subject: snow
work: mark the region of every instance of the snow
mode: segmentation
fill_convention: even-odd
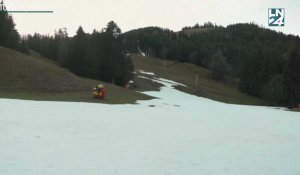
[[[138,72],[142,74],[154,76],[155,74],[152,72],[147,72],[143,70],[138,70]]]
[[[190,175],[208,174],[215,175],[225,174],[248,175],[292,175],[300,173],[300,117],[299,113],[266,107],[234,105],[227,104],[187,94],[174,89],[176,82],[172,82],[162,79],[155,79],[164,85],[159,92],[144,92],[158,98],[147,101],[140,101],[134,105],[114,105],[62,102],[43,102],[3,99],[0,99],[0,175],[31,175],[35,174],[54,175],[60,174],[67,175]]]
[[[173,88],[175,86],[182,86],[187,87],[186,85],[173,81],[161,78],[152,77],[152,78],[147,77],[143,76],[137,76],[140,78],[149,80],[153,82],[156,82],[163,85],[164,86],[169,88]],[[141,92],[147,94],[149,93],[146,92]],[[158,93],[161,94],[163,93]],[[168,93],[167,94],[168,96]]]
[[[181,86],[188,87],[186,85],[173,81],[162,78],[154,78],[156,77],[152,78],[157,81],[164,82],[166,83],[162,83],[166,86],[169,86],[170,88],[170,84],[172,86]]]
[[[140,54],[144,57],[146,56],[145,52],[142,51],[138,45],[138,50]]]

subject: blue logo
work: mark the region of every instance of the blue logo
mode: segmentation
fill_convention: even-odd
[[[285,26],[285,9],[283,8],[270,8],[268,12],[269,20],[268,18],[269,22],[269,26],[281,26],[281,27]]]

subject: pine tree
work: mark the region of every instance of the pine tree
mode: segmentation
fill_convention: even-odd
[[[110,81],[117,85],[122,86],[126,84],[132,77],[132,73],[133,71],[131,59],[125,58],[125,56],[122,51],[122,42],[120,38],[121,30],[118,26],[114,21],[112,21],[107,24],[107,28],[105,29],[106,39],[107,52],[106,59],[109,63],[110,67],[110,72],[112,76],[112,80]]]
[[[19,47],[20,42],[20,38],[19,34],[15,28],[15,24],[12,17],[8,13],[5,9],[6,9],[3,1],[1,1],[0,4],[0,42],[0,46],[2,46],[14,49],[18,49]]]
[[[69,39],[67,31],[67,29],[65,28],[61,29],[60,28],[56,34],[55,32],[55,36],[54,38],[56,47],[57,47],[56,59],[59,65],[64,66],[62,67],[66,67],[68,66],[69,58],[69,50],[68,45]]]
[[[217,80],[224,80],[226,75],[230,74],[229,73],[229,64],[227,62],[226,57],[224,57],[221,51],[217,51],[219,52],[212,56],[210,65],[209,67],[212,72],[212,77]]]
[[[110,21],[107,25],[106,29],[105,27],[105,32],[107,33],[116,39],[121,34],[121,30],[118,26],[114,21]]]
[[[284,68],[284,75],[285,83],[286,95],[290,109],[296,106],[298,104],[300,104],[300,58],[300,50],[299,48],[295,48],[291,50],[287,57],[287,59]]]
[[[76,74],[83,76],[87,73],[84,71],[85,63],[84,59],[85,60],[87,44],[87,36],[82,27],[80,26],[77,31],[77,33],[72,40],[70,48],[70,64],[69,66],[71,71],[72,71]]]

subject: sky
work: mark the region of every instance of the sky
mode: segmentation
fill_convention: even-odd
[[[134,29],[151,26],[157,26],[177,31],[181,30],[185,26],[190,26],[197,23],[202,24],[208,21],[221,25],[226,26],[230,24],[253,22],[259,25],[288,34],[300,35],[300,21],[298,18],[300,15],[299,6],[300,8],[300,0],[79,0],[4,0],[5,3],[17,3],[25,1],[32,4],[44,2],[48,2],[54,12],[42,14],[40,13],[12,13],[16,24],[16,27],[20,34],[32,34],[36,32],[43,34],[53,34],[56,29],[66,27],[70,36],[74,35],[80,24],[86,32],[92,32],[93,29],[100,30],[105,27],[109,21],[114,20],[124,32]],[[286,17],[286,23],[284,27],[268,27],[268,8],[285,8]]]

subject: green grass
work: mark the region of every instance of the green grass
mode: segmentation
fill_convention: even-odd
[[[95,102],[113,104],[135,103],[138,100],[144,100],[151,99],[152,97],[120,87],[108,83],[104,83],[107,91],[107,98],[103,100],[99,99],[94,99],[91,93],[92,89],[99,81],[81,78],[71,73],[67,70],[59,67],[52,61],[42,57],[39,54],[32,52],[30,56],[5,48],[0,48],[0,98],[24,99],[29,100],[54,101],[63,101],[86,102]]]
[[[225,83],[223,82],[215,81],[211,79],[211,72],[207,69],[202,68],[191,64],[175,62],[171,61],[164,61],[160,59],[153,58],[147,57],[142,57],[136,54],[132,56],[132,58],[136,71],[141,69],[142,70],[155,73],[156,76],[168,79],[187,85],[187,87],[183,87],[179,86],[175,88],[185,92],[202,97],[204,97],[223,102],[237,104],[260,105],[266,105],[266,102],[258,98],[253,97],[243,93],[239,91],[238,86],[237,80]],[[139,81],[138,74],[135,78],[138,86],[139,86]],[[196,86],[196,75],[198,75],[198,83]]]

